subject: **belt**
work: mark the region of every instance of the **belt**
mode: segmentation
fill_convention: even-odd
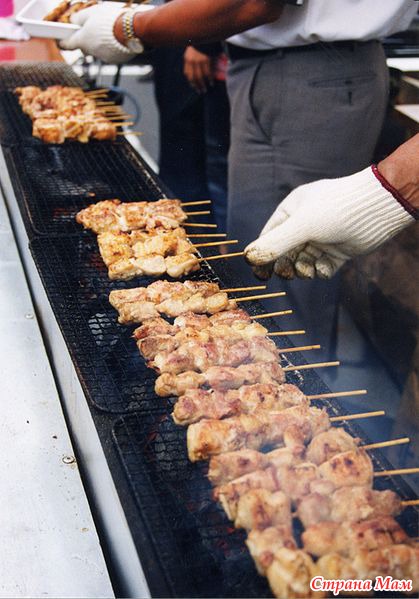
[[[260,50],[242,47],[227,43],[226,45],[228,57],[232,60],[249,59],[256,58],[260,58],[271,55],[277,54],[281,56],[285,54],[302,52],[306,52],[324,50],[333,50],[344,49],[353,51],[359,46],[369,43],[370,42],[344,41],[338,41],[334,42],[320,42],[299,46],[294,46],[279,48],[275,48],[264,50]]]

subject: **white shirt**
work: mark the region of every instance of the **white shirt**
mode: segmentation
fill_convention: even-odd
[[[260,50],[284,47],[297,46],[315,43],[320,41],[329,42],[344,40],[364,41],[383,38],[399,31],[406,30],[417,12],[419,3],[414,0],[305,0],[303,6],[286,5],[280,19],[273,23],[254,28],[230,38],[229,42],[239,46]]]

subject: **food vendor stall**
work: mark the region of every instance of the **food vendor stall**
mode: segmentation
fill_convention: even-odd
[[[122,135],[114,139],[47,143],[32,136],[32,121],[22,110],[16,88],[62,86],[81,88],[100,105],[104,94],[86,89],[84,83],[63,63],[0,64],[0,170],[2,222],[17,272],[15,296],[25,298],[19,310],[35,325],[30,343],[45,350],[22,369],[46,374],[39,387],[54,414],[45,416],[54,445],[37,463],[41,475],[48,469],[49,457],[61,455],[62,489],[75,496],[84,516],[62,516],[66,525],[83,520],[82,531],[72,539],[89,571],[72,574],[81,587],[62,591],[63,596],[111,596],[150,596],[285,597],[307,592],[307,582],[317,571],[311,556],[323,560],[336,550],[350,563],[347,545],[340,551],[330,542],[322,554],[310,544],[309,527],[323,522],[317,515],[327,495],[341,491],[335,505],[362,522],[351,493],[366,486],[361,505],[392,520],[385,545],[405,548],[406,578],[413,569],[419,512],[412,473],[398,471],[411,464],[410,440],[401,430],[396,438],[376,398],[366,403],[364,389],[353,379],[345,388],[338,376],[325,382],[322,373],[340,366],[334,357],[312,358],[319,346],[300,341],[300,322],[284,330],[279,317],[290,308],[281,292],[276,292],[279,308],[270,315],[258,300],[265,290],[244,287],[217,246],[198,247],[200,241],[213,243],[208,223],[199,222],[186,202],[173,204],[180,216],[155,211],[171,194]],[[133,252],[135,244],[146,242],[132,231],[154,236],[148,218],[170,231],[184,226],[194,244],[192,265],[180,275],[156,274],[145,267],[144,254],[127,254],[137,270],[128,276],[109,276],[103,248],[95,233],[123,235],[124,251]],[[340,427],[335,446],[312,444],[322,434],[330,434],[330,427]],[[213,345],[204,358],[197,331],[206,331]],[[164,328],[146,351],[143,342],[157,325]],[[313,480],[328,483],[327,494],[309,488]],[[41,592],[29,582],[26,591],[16,590],[16,596]],[[261,559],[273,542],[279,552]],[[132,210],[128,221],[129,203],[150,202]],[[91,222],[80,216],[93,206]],[[91,545],[85,547],[78,537],[87,534]],[[101,202],[116,198],[123,202],[104,206]],[[59,594],[52,578],[48,593]],[[145,307],[153,311],[153,323],[144,314]],[[332,522],[335,527],[346,520],[344,515]],[[396,579],[400,568],[388,566]],[[294,580],[287,581],[286,570],[292,571]],[[388,498],[379,508],[377,496]],[[318,502],[308,510],[306,499]],[[259,386],[252,397],[248,389]]]

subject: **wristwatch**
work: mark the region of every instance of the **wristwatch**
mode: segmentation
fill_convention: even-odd
[[[122,17],[122,26],[124,38],[124,45],[131,51],[135,53],[140,53],[144,52],[144,46],[139,37],[135,36],[134,25],[134,18],[137,11],[131,10],[125,12]]]

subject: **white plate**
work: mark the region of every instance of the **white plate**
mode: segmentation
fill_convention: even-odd
[[[51,38],[49,39],[63,40],[69,37],[75,31],[79,29],[78,25],[45,21],[43,19],[50,11],[60,3],[60,0],[32,0],[17,14],[16,19],[23,27],[28,34],[34,37]],[[123,8],[124,4],[113,2],[106,2],[104,4],[117,5]],[[142,6],[143,11],[154,7],[151,6]]]
[[[34,37],[50,38],[60,40],[66,39],[75,31],[79,29],[77,25],[44,21],[43,18],[55,7],[59,4],[60,0],[32,0],[17,14],[16,19],[23,27],[28,34]]]

